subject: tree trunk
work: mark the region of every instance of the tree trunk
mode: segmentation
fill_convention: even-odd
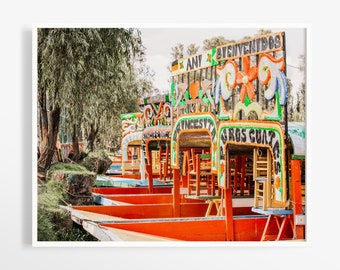
[[[80,156],[79,143],[79,139],[78,135],[79,131],[75,123],[73,126],[72,143],[72,156],[70,156],[71,159],[76,162],[78,161]]]
[[[96,124],[92,123],[90,125],[90,131],[87,138],[88,144],[88,148],[90,151],[94,151],[94,146],[95,140],[99,129],[98,125],[95,129],[95,125]]]
[[[52,162],[53,156],[56,150],[56,145],[59,128],[60,116],[60,108],[58,105],[55,109],[50,108],[49,112],[47,112],[46,107],[46,103],[42,103],[41,110],[40,109],[42,126],[41,125],[42,137],[42,141],[40,146],[41,152],[38,162],[39,166],[46,170],[51,166]],[[45,100],[45,97],[41,97]]]
[[[94,187],[96,179],[96,176],[92,175],[78,174],[74,174],[72,175],[68,175],[67,180],[68,178],[67,185],[67,192],[68,202],[72,205],[93,205],[92,188]]]

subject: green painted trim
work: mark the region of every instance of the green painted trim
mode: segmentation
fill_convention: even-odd
[[[203,158],[211,158],[211,154],[200,154],[200,157]]]
[[[212,48],[211,53],[211,65],[214,66],[218,65],[218,61],[216,61],[216,54],[217,50],[216,48]]]
[[[305,158],[305,156],[303,155],[292,155],[291,159],[296,160],[304,160]]]
[[[277,116],[266,116],[265,114],[265,119],[267,120],[276,121],[280,121],[282,118],[282,111],[281,106],[279,102],[279,94],[276,90],[275,95],[275,107]]]
[[[186,120],[201,119],[210,118],[214,124],[215,130],[216,130],[216,134],[218,134],[218,130],[217,127],[216,122],[212,115],[202,114],[204,115],[193,115],[180,117],[176,122],[176,124],[174,126],[173,130],[176,130],[177,126],[181,121]],[[174,133],[172,132],[171,140],[173,140],[173,137]]]
[[[137,113],[130,113],[126,114],[121,114],[120,117],[121,120],[133,119],[137,117],[136,114]]]
[[[229,115],[227,116],[218,116],[218,119],[221,120],[230,120],[230,116]]]

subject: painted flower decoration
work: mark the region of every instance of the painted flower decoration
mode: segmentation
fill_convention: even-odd
[[[236,76],[238,71],[238,67],[236,63],[233,61],[228,60],[225,64],[225,65],[216,67],[216,72],[218,76],[218,81],[217,79],[216,84],[215,103],[218,104],[221,95],[224,100],[228,100],[230,96],[231,97],[232,93],[232,89],[236,87]]]
[[[256,94],[255,95],[254,87],[252,83],[253,80],[257,78],[257,73],[258,69],[257,66],[254,66],[250,67],[250,60],[249,56],[242,58],[243,67],[243,71],[238,71],[236,79],[237,84],[242,84],[241,90],[240,93],[240,98],[242,103],[245,103],[245,105],[249,105],[251,100],[255,98]]]
[[[259,61],[259,65],[258,76],[260,84],[268,85],[268,87],[264,94],[265,98],[269,100],[273,98],[276,92],[280,93],[279,94],[280,102],[281,105],[285,105],[287,101],[288,97],[288,88],[284,72],[285,62],[283,57],[276,59],[272,56],[268,54],[261,54]]]

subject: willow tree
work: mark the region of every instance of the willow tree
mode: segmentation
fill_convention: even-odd
[[[88,125],[89,140],[94,140],[96,132],[102,122],[101,118],[111,116],[125,107],[124,102],[119,102],[122,81],[126,81],[127,74],[135,72],[132,64],[136,55],[143,53],[139,30],[133,29],[109,28],[43,28],[38,30],[38,105],[40,120],[40,130],[42,146],[42,152],[37,164],[46,169],[50,166],[57,140],[61,110],[65,116],[65,123],[72,131],[72,136],[74,155],[76,159],[79,153],[78,142],[78,135],[82,126]],[[126,88],[123,90],[131,93],[136,89]]]
[[[65,91],[73,86],[74,82],[72,66],[68,64],[68,60],[65,56],[69,53],[68,49],[65,45],[64,35],[62,35],[62,31],[51,29],[38,29],[38,52],[37,56],[38,66],[38,112],[40,128],[40,144],[41,154],[38,163],[41,167],[46,168],[50,166],[55,149],[58,134],[61,108],[62,107],[61,102]]]
[[[171,53],[173,59],[176,60],[184,57],[184,45],[182,43],[178,43],[176,46],[171,48],[172,52]]]
[[[198,45],[197,47],[195,43],[192,43],[188,45],[187,50],[187,56],[190,56],[195,54],[198,53],[199,47]]]
[[[205,39],[203,42],[203,50],[209,50],[216,47],[230,43],[235,42],[234,40],[229,40],[222,36],[217,36],[209,39]]]

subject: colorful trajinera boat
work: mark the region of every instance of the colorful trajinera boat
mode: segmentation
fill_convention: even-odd
[[[125,187],[97,187],[92,190],[100,205],[68,207],[73,219],[100,240],[117,241],[238,241],[305,240],[306,213],[305,208],[305,123],[288,123],[287,107],[288,93],[285,64],[285,32],[278,32],[222,46],[175,61],[172,66],[170,93],[139,100],[140,112],[120,116],[123,122],[123,134],[121,166],[123,178],[127,179],[136,172],[134,179],[138,184]]]

